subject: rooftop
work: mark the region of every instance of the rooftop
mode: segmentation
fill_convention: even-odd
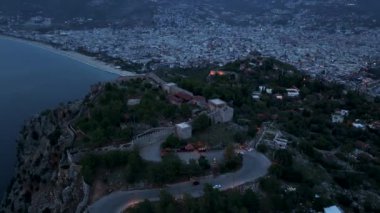
[[[179,92],[175,94],[176,97],[186,101],[188,101],[192,100],[193,97],[191,95],[184,92]]]
[[[224,105],[227,103],[220,99],[211,99],[210,101],[209,99],[209,103],[210,103],[217,106]]]
[[[176,124],[176,126],[182,129],[185,129],[191,127],[188,123],[184,122],[182,123]]]
[[[177,86],[177,84],[172,82],[168,83],[165,84],[165,85],[170,87],[175,86]]]
[[[329,206],[331,207],[324,208],[324,213],[343,213],[343,211],[338,207],[334,205],[335,206]]]

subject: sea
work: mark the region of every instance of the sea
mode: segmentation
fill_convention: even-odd
[[[54,108],[61,103],[77,100],[83,98],[89,91],[91,85],[100,82],[112,80],[117,78],[117,76],[99,69],[45,49],[38,46],[15,40],[0,37],[0,166],[1,170],[0,175],[0,200],[15,172],[17,137],[25,121],[45,110]]]

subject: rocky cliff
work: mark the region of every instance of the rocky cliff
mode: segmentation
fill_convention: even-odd
[[[80,168],[72,162],[68,150],[72,148],[72,144],[75,138],[75,134],[71,129],[71,122],[80,111],[81,103],[72,103],[61,107],[51,111],[45,111],[38,116],[28,121],[21,132],[18,143],[17,163],[15,176],[9,186],[6,196],[3,198],[1,207],[3,212],[74,212],[84,196],[83,191],[84,184],[82,178],[79,174]]]

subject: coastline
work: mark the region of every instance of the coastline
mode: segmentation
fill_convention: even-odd
[[[71,59],[95,68],[99,70],[107,72],[118,75],[119,76],[131,76],[136,75],[136,73],[128,71],[124,71],[117,69],[111,65],[103,62],[91,57],[72,51],[67,51],[59,49],[47,44],[41,42],[28,40],[26,39],[18,38],[0,34],[0,39],[8,40],[21,43],[39,48],[50,52],[54,54],[60,55]]]

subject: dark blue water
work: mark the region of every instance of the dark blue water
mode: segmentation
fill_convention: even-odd
[[[58,55],[43,49],[19,42],[0,38],[0,166],[1,170],[0,175],[0,199],[5,191],[7,185],[14,173],[14,168],[16,157],[16,139],[24,121],[34,115],[48,108],[53,108],[61,103],[82,98],[89,90],[90,85],[100,81],[110,80],[116,78],[115,75],[101,71],[93,67],[81,63],[63,56]]]

